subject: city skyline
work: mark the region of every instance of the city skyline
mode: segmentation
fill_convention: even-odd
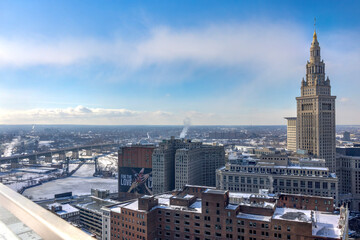
[[[360,108],[360,97],[357,93],[360,83],[356,78],[359,74],[360,55],[359,34],[360,19],[356,13],[357,4],[354,0],[343,3],[332,1],[327,4],[278,1],[270,4],[264,1],[249,3],[226,2],[221,4],[214,2],[199,2],[191,4],[153,2],[149,3],[61,3],[48,3],[40,1],[34,3],[0,2],[0,124],[100,124],[109,125],[132,124],[181,125],[186,117],[195,125],[285,125],[284,116],[295,116],[295,97],[299,95],[298,87],[305,74],[303,66],[309,58],[309,49],[313,32],[313,18],[317,17],[317,34],[322,47],[322,58],[327,62],[327,74],[330,78],[334,95],[338,96],[336,124],[360,124],[360,112],[353,111]],[[305,7],[310,3],[312,8]]]

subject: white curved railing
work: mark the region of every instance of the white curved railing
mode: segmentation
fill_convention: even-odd
[[[47,210],[0,183],[0,205],[6,209],[10,212],[16,217],[40,236],[44,239],[59,240],[94,240],[94,239],[79,229],[73,226],[69,223]]]

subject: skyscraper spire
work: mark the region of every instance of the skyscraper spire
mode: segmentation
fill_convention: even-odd
[[[317,36],[316,31],[316,18],[314,18],[314,31],[312,44],[316,44],[314,43],[318,44]]]
[[[335,159],[336,153],[335,142],[335,101],[336,97],[331,95],[331,91],[330,80],[325,79],[325,63],[321,59],[319,42],[317,41],[316,26],[316,19],[314,19],[314,34],[310,49],[310,61],[307,62],[306,67],[306,78],[301,83],[301,96],[297,98],[297,114],[296,127],[297,131],[296,135],[297,139],[297,149],[307,150],[307,152],[319,158],[325,159],[325,164],[331,171],[335,172],[336,168]]]

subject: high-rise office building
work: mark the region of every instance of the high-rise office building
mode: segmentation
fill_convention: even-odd
[[[214,186],[216,185],[216,177],[215,173],[217,169],[225,164],[225,152],[223,146],[219,146],[205,145],[200,142],[191,142],[190,140],[182,139],[176,139],[172,137],[170,140],[165,140],[154,150],[152,158],[153,182],[153,193],[160,193],[173,190],[175,188],[180,188],[187,184]]]
[[[295,152],[297,151],[296,140],[296,117],[288,117],[284,119],[287,119],[287,149]]]
[[[315,30],[310,50],[310,61],[307,62],[306,67],[306,80],[303,79],[301,85],[301,96],[296,98],[297,102],[297,149],[305,150],[316,157],[325,159],[326,165],[330,170],[331,172],[335,172],[336,168],[335,129],[335,102],[336,96],[331,95],[330,79],[325,77],[325,63],[321,59],[319,43],[317,39],[317,35]]]
[[[336,173],[339,179],[339,197],[340,203],[345,204],[353,211],[360,211],[360,147],[342,146],[344,147],[337,147],[336,150],[337,154],[336,158],[337,164]]]

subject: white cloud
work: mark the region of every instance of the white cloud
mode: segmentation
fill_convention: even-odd
[[[97,79],[109,78],[113,81],[126,78],[131,78],[131,74],[150,67],[152,74],[142,74],[145,82],[174,81],[184,79],[198,69],[204,66],[210,69],[225,68],[243,69],[249,79],[242,79],[242,86],[234,86],[233,91],[218,98],[205,101],[214,108],[209,111],[218,113],[198,112],[167,113],[163,112],[145,112],[121,109],[84,108],[54,109],[35,109],[19,112],[0,113],[0,121],[15,119],[22,119],[26,122],[36,121],[51,122],[48,118],[54,119],[60,123],[75,123],[130,124],[181,124],[184,117],[189,116],[195,124],[275,124],[282,123],[282,117],[291,110],[268,109],[271,113],[266,114],[267,109],[259,108],[259,113],[250,112],[248,105],[254,106],[260,95],[268,95],[268,101],[272,101],[270,91],[276,90],[280,84],[290,85],[296,82],[299,89],[301,79],[305,74],[305,65],[308,58],[312,33],[307,32],[299,25],[287,23],[258,22],[220,24],[180,30],[164,26],[151,27],[145,37],[132,41],[119,37],[109,40],[103,40],[91,38],[61,39],[57,40],[42,38],[14,38],[0,37],[0,68],[26,68],[36,66],[71,66],[79,64],[106,63],[116,66],[120,69],[113,77],[106,73]],[[319,32],[318,36],[326,66],[326,70],[330,77],[334,93],[338,95],[340,119],[339,123],[351,121],[360,122],[360,116],[354,109],[355,103],[360,101],[360,97],[356,92],[360,85],[358,78],[360,74],[360,41],[353,41],[360,38],[358,33],[348,32]],[[237,105],[228,107],[234,109],[232,113],[225,112],[224,107],[231,102]],[[295,99],[284,99],[284,101],[293,101],[295,106]],[[205,110],[204,106],[195,109]],[[291,112],[295,113],[295,107]]]
[[[84,123],[88,124],[95,123],[98,121],[115,121],[127,118],[135,117],[142,113],[139,112],[125,109],[114,109],[92,108],[88,108],[80,105],[74,108],[67,108],[63,109],[59,108],[53,109],[32,109],[21,111],[18,110],[14,111],[9,111],[3,110],[0,114],[0,123],[5,124],[10,124],[8,123],[17,124],[25,123],[29,124],[36,123],[42,124],[41,123],[47,124],[52,123],[66,124],[67,123]]]
[[[23,67],[43,65],[69,65],[88,62],[94,60],[116,64],[121,67],[135,70],[145,66],[169,64],[177,62],[186,62],[190,64],[204,64],[216,67],[234,67],[243,66],[250,67],[257,72],[259,68],[271,69],[277,71],[287,72],[293,68],[292,64],[303,57],[303,51],[296,51],[303,45],[304,35],[300,27],[290,24],[250,23],[246,22],[239,24],[215,25],[185,30],[178,30],[167,27],[155,27],[149,30],[147,37],[132,42],[119,38],[108,41],[90,38],[76,39],[61,39],[57,40],[28,38],[14,39],[0,37],[0,67]]]
[[[78,124],[111,125],[134,125],[138,124],[145,125],[182,125],[184,118],[190,120],[193,125],[206,125],[231,124],[246,124],[249,118],[253,120],[251,124],[261,124],[261,120],[268,116],[268,112],[243,112],[242,114],[232,113],[223,115],[219,114],[193,111],[177,112],[175,113],[163,111],[137,111],[126,109],[117,109],[91,108],[82,106],[78,106],[73,108],[63,108],[45,109],[41,108],[25,110],[6,110],[2,109],[0,112],[0,124]],[[269,124],[275,124],[273,121],[275,118],[270,119]]]

